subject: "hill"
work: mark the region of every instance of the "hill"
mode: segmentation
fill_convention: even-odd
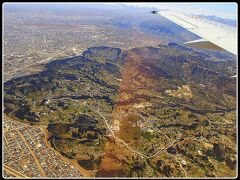
[[[37,74],[16,78],[4,83],[4,112],[14,119],[31,123],[48,125],[48,131],[54,135],[48,140],[53,147],[67,157],[77,159],[79,164],[87,170],[96,170],[96,176],[171,177],[209,177],[236,176],[236,79],[230,77],[234,72],[235,63],[232,61],[212,60],[213,54],[195,50],[173,43],[158,48],[150,47],[135,48],[126,50],[107,46],[93,47],[89,48],[79,56],[53,61],[47,64],[45,70]]]

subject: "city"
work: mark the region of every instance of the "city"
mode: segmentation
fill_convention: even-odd
[[[21,123],[15,121],[6,116],[5,117],[3,125],[4,129],[4,144],[5,142],[4,151],[5,156],[4,161],[4,174],[8,177],[57,177],[81,177],[82,175],[80,171],[75,167],[69,163],[62,160],[61,155],[58,154],[47,145],[45,135],[41,128],[37,127],[34,127]]]
[[[3,72],[3,102],[2,145],[3,149],[2,176],[7,179],[16,178],[104,178],[108,177],[117,178],[233,178],[237,176],[238,155],[237,144],[237,67],[238,69],[235,41],[236,19],[223,16],[224,12],[208,15],[209,8],[230,8],[233,15],[235,3],[223,5],[199,4],[194,13],[187,5],[174,4],[170,5],[141,3],[139,5],[123,3],[63,3],[3,3]],[[221,25],[216,28],[211,28],[215,20]],[[204,15],[197,10],[206,8]],[[203,30],[206,26],[210,31]]]

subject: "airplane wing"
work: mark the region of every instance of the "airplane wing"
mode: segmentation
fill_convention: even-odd
[[[216,22],[190,15],[173,11],[160,11],[156,14],[159,14],[179,25],[197,35],[203,38],[204,39],[199,39],[194,41],[183,43],[186,45],[193,47],[212,49],[216,50],[220,50],[224,49],[236,55],[237,55],[237,34],[236,28],[235,28],[231,26]]]

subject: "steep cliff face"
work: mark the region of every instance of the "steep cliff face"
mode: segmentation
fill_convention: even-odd
[[[184,50],[181,46],[164,46],[166,47],[157,48],[149,47],[133,49],[128,51],[128,56],[125,58],[134,57],[134,62],[139,65],[136,67],[144,66],[153,67],[151,68],[145,68],[144,72],[150,71],[158,73],[159,78],[160,76],[160,72],[166,76],[181,80],[186,82],[198,84],[203,83],[212,83],[212,85],[219,87],[219,84],[222,84],[224,87],[224,82],[234,82],[234,79],[226,76],[227,72],[223,73],[215,71],[215,67],[220,65],[216,62],[205,62],[205,59],[201,56],[196,55],[193,51],[188,50]]]
[[[212,99],[215,99],[213,104],[217,106],[221,103],[221,107],[225,102],[225,108],[229,108],[229,104],[224,95],[236,97],[236,80],[223,73],[213,70],[219,64],[215,62],[210,62],[204,63],[207,61],[202,57],[197,55],[191,50],[183,51],[183,46],[170,46],[172,45],[158,48],[149,47],[139,48],[128,50],[124,60],[125,60],[125,65],[124,63],[122,73],[123,79],[120,86],[120,92],[130,92],[132,97],[125,100],[129,102],[131,98],[137,101],[136,91],[140,89],[144,89],[153,90],[157,92],[162,93],[168,90],[177,90],[179,86],[188,85],[192,91],[191,100],[188,104],[194,101],[198,104],[200,104],[211,96],[216,96]],[[232,107],[236,106],[235,105],[234,101],[231,106]],[[205,106],[206,110],[210,106]],[[149,95],[145,94],[145,98]],[[124,105],[123,101],[120,102]]]
[[[52,92],[61,87],[57,79],[72,82],[79,82],[83,79],[87,78],[89,83],[93,83],[102,86],[102,91],[95,93],[95,98],[100,94],[104,95],[103,91],[118,93],[119,98],[114,102],[110,100],[112,105],[116,103],[124,105],[151,99],[153,95],[158,97],[160,93],[165,98],[170,99],[173,103],[182,104],[182,103],[201,108],[209,109],[213,110],[217,108],[225,109],[234,108],[236,104],[234,100],[236,96],[236,79],[230,77],[231,69],[222,71],[221,66],[229,66],[229,62],[225,62],[207,61],[211,54],[198,53],[186,47],[172,43],[167,46],[161,46],[158,48],[148,47],[136,48],[123,51],[118,48],[109,47],[105,46],[101,47],[93,47],[83,52],[82,56],[75,57],[51,62],[46,65],[47,70],[37,74],[16,79],[5,83],[5,92],[13,95],[13,91],[19,91],[22,95],[32,92],[47,90],[51,90]],[[67,89],[69,90],[73,89],[70,84]],[[184,93],[190,95],[186,98]],[[4,101],[10,101],[7,97]],[[62,95],[67,96],[64,91]],[[180,92],[180,96],[175,94]],[[187,89],[182,87],[186,85]]]
[[[120,59],[120,55],[122,51],[120,48],[115,48],[106,46],[102,46],[100,47],[92,47],[85,51],[84,51],[82,55],[85,57],[86,57],[90,59],[99,59],[101,58],[105,60],[109,60],[115,62]]]

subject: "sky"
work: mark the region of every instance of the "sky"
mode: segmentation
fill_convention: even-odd
[[[212,15],[222,18],[224,18],[236,20],[237,16],[237,3],[236,3],[230,2],[232,3],[120,3],[118,4],[123,4],[129,6],[142,7],[146,7],[158,9],[158,10],[165,9],[180,11],[185,11],[183,12],[188,13],[196,15],[203,15],[207,16]]]
[[[141,3],[121,3],[115,2],[117,3],[4,3],[5,6],[7,4],[12,5],[14,4],[20,7],[21,6],[25,7],[25,4],[29,4],[33,5],[37,7],[41,4],[49,5],[50,4],[60,4],[66,7],[73,7],[77,4],[81,6],[81,4],[85,4],[99,6],[106,5],[105,8],[107,8],[107,5],[122,5],[132,7],[152,8],[153,10],[170,9],[168,10],[182,11],[182,12],[191,14],[196,15],[202,15],[209,16],[213,15],[221,18],[230,19],[236,20],[237,16],[237,3],[232,2],[228,3]]]

